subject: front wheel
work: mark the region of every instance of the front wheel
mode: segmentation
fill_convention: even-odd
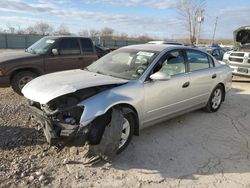
[[[211,113],[212,112],[216,112],[220,107],[223,100],[223,96],[225,95],[223,87],[221,85],[217,85],[219,86],[216,86],[214,90],[212,92],[207,104],[205,108],[206,111]]]
[[[117,154],[118,154],[125,150],[125,149],[128,145],[130,142],[132,138],[134,133],[135,121],[133,115],[133,111],[129,110],[131,109],[126,109],[124,110],[123,111],[123,119],[122,132],[119,145],[118,147]]]
[[[93,155],[98,156],[105,160],[111,160],[115,155],[120,153],[125,150],[125,149],[129,144],[132,138],[134,131],[135,123],[134,112],[127,108],[113,107],[109,119],[109,113],[106,114],[107,119],[106,123],[104,120],[99,121],[98,119],[94,120],[91,127],[88,138],[89,144],[89,152],[90,156]],[[99,134],[101,137],[96,138]]]
[[[20,72],[14,75],[14,76],[11,81],[11,85],[13,90],[20,95],[22,95],[21,91],[22,89],[28,82],[37,77],[37,74],[34,73],[29,71],[24,71]]]

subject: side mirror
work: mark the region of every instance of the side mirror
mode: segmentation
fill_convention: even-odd
[[[52,54],[56,56],[59,55],[58,49],[52,49]]]
[[[171,78],[171,77],[168,73],[162,72],[157,72],[153,74],[150,76],[150,79],[157,81],[157,80],[162,81],[170,80]]]

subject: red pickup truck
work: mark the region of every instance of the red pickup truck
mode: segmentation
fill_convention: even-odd
[[[26,84],[37,76],[53,72],[74,69],[83,68],[89,65],[103,55],[100,51],[100,49],[95,46],[90,38],[79,37],[75,36],[48,36],[41,39],[32,45],[24,51],[14,51],[7,53],[0,53],[0,87],[7,87],[11,86],[18,94],[21,94],[21,90],[25,84]]]

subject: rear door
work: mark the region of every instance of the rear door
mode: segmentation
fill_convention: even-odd
[[[86,67],[87,66],[89,65],[98,59],[98,54],[97,56],[96,50],[91,39],[87,38],[80,38],[80,42],[82,50],[83,56],[82,66]]]
[[[214,63],[212,58],[205,53],[202,52],[197,50],[186,50],[187,59],[188,63],[188,69],[190,77],[190,86],[191,92],[193,97],[191,101],[193,105],[198,105],[204,103],[206,103],[211,93],[212,88],[214,85],[216,78],[217,80],[217,75],[214,68]]]
[[[83,55],[81,52],[80,46],[78,38],[60,38],[62,39],[58,39],[58,40],[53,48],[58,50],[58,55],[53,55],[51,51],[47,57],[45,57],[45,70],[47,73],[52,72],[81,68],[82,68],[84,64],[83,61]]]

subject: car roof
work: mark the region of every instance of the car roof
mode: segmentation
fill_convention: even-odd
[[[57,36],[45,36],[45,38],[55,39],[62,38],[82,38],[89,39],[91,38],[79,36],[69,35],[59,35]]]
[[[179,45],[175,45],[163,44],[150,44],[146,43],[148,44],[132,45],[131,45],[123,47],[121,48],[128,49],[133,49],[149,51],[153,51],[160,52],[167,49],[171,50],[174,49],[192,49],[199,50],[196,48],[188,47]]]

